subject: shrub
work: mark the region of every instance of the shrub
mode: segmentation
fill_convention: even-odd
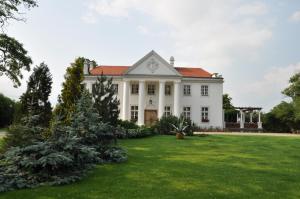
[[[131,121],[125,120],[118,120],[118,126],[119,126],[125,129],[138,129],[139,127],[137,124]]]
[[[171,125],[175,125],[176,126],[179,122],[179,118],[171,115],[172,116],[163,116],[156,124],[156,128],[159,134],[169,135],[173,135],[174,133],[174,127]]]
[[[137,129],[131,129],[125,130],[125,136],[121,137],[124,138],[142,138],[152,136],[157,134],[157,132],[153,129],[155,128],[150,127],[142,126]]]
[[[29,188],[44,184],[64,184],[76,181],[76,180],[81,179],[82,176],[93,164],[101,161],[98,157],[98,153],[94,148],[80,144],[81,139],[67,132],[66,134],[62,135],[57,138],[53,138],[44,142],[39,142],[23,147],[14,147],[7,151],[3,156],[2,163],[0,167],[0,192],[21,188]]]
[[[118,163],[127,161],[127,151],[121,148],[121,147],[114,146],[112,147],[107,148],[100,154],[102,154],[101,157],[105,162],[111,162]]]
[[[21,146],[19,147],[25,146],[34,142],[35,141],[41,141],[42,139],[42,137],[41,132],[44,131],[44,128],[40,127],[37,126],[33,127],[22,125],[16,124],[18,125],[13,125],[8,128],[8,131],[6,136],[4,137],[3,142],[3,148],[0,150],[2,151],[6,150],[11,147],[12,147]]]
[[[180,122],[180,118],[170,115],[172,116],[163,116],[157,123],[155,127],[157,130],[159,134],[169,135],[173,135],[175,134],[174,130],[174,126],[178,126],[178,125]],[[185,125],[189,126],[186,129],[185,127],[184,133],[188,136],[192,136],[194,131],[196,131],[196,129],[198,129],[197,125],[189,119],[184,119],[185,121]]]

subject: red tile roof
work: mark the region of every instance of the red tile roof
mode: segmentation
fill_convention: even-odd
[[[123,75],[126,71],[127,69],[128,71],[129,66],[99,66],[97,67],[96,67],[90,71],[90,74],[93,75],[101,75],[102,72],[104,75],[119,76]]]
[[[205,78],[209,78],[212,77],[212,73],[211,75],[210,73],[206,71],[201,68],[197,68],[183,67],[175,67],[175,68],[182,76],[187,77]]]
[[[90,72],[91,75],[101,75],[102,72],[104,75],[115,76],[120,76],[124,74],[130,67],[131,66],[111,66],[104,65],[93,68]],[[212,74],[206,71],[201,68],[180,67],[175,67],[176,70],[184,77],[204,78],[208,78],[212,77]]]

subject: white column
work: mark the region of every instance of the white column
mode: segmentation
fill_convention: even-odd
[[[128,105],[129,99],[129,81],[127,80],[123,80],[123,92],[122,107],[122,120],[127,120],[127,118],[129,107],[129,103]]]
[[[253,112],[250,112],[250,123],[253,123]]]
[[[236,123],[240,122],[239,121],[239,113],[237,111],[237,118]]]
[[[258,118],[258,124],[257,122],[258,126],[258,129],[262,129],[261,115],[261,111],[257,112],[259,113]]]
[[[180,116],[180,83],[179,81],[175,81],[174,84],[174,109],[173,107],[174,111],[174,115],[178,117]]]
[[[158,116],[159,120],[163,115],[164,113],[165,99],[165,81],[163,80],[159,80],[159,93],[158,108]]]
[[[240,110],[240,127],[241,129],[244,128],[244,118],[245,116],[242,110]]]
[[[138,107],[138,125],[144,125],[144,111],[145,95],[145,81],[143,80],[139,80],[139,90]]]

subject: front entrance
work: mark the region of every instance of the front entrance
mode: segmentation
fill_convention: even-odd
[[[158,119],[157,116],[157,110],[145,110],[144,119],[145,117],[145,124],[146,126],[150,126],[156,123]]]

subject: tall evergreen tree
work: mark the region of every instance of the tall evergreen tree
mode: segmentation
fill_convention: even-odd
[[[21,96],[20,100],[22,104],[22,111],[25,117],[29,117],[34,116],[38,116],[37,123],[37,125],[44,127],[48,127],[52,115],[51,104],[49,101],[49,96],[51,92],[52,86],[52,76],[47,65],[45,63],[41,63],[39,66],[35,67],[32,74],[29,79],[26,92]]]
[[[98,112],[102,121],[106,123],[110,123],[112,125],[116,125],[120,111],[118,107],[120,103],[115,94],[115,89],[113,86],[112,82],[112,78],[109,78],[102,74],[101,75],[93,86],[93,90],[92,93],[94,101],[94,106]]]
[[[83,57],[78,57],[80,58],[75,59],[75,62],[71,64],[71,66],[67,68],[65,76],[64,75],[65,80],[62,86],[61,94],[58,98],[58,104],[55,109],[54,114],[57,115],[61,115],[64,122],[64,123],[69,124],[70,122],[71,116],[74,112],[76,103],[80,98],[84,87],[83,82],[84,79],[83,72],[84,61],[87,60]],[[94,65],[96,65],[96,61],[93,61]]]

